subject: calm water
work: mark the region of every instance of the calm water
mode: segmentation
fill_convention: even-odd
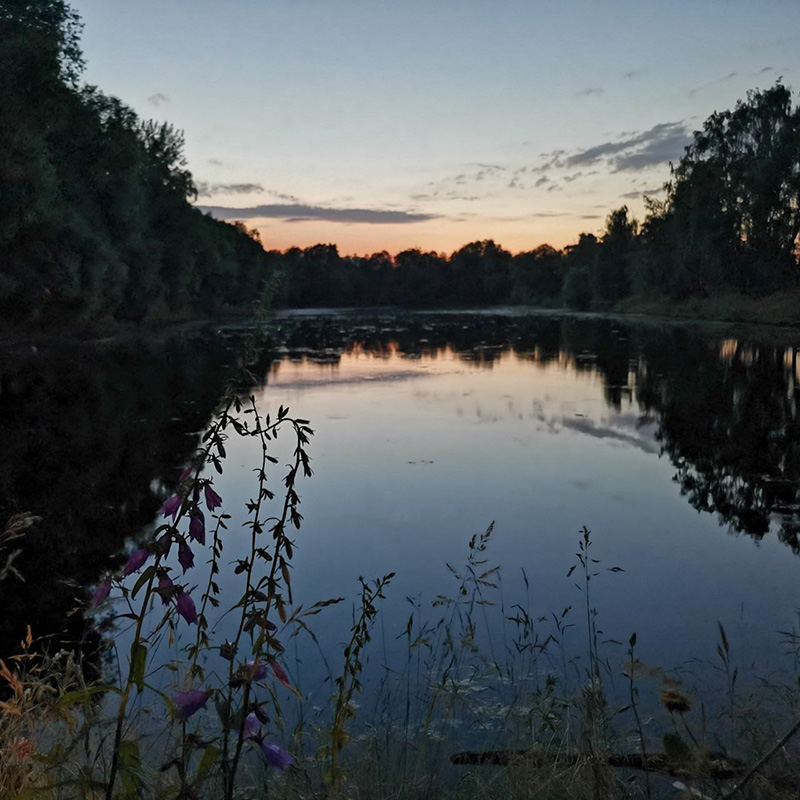
[[[670,668],[715,656],[718,620],[725,624],[738,663],[763,676],[792,666],[778,632],[793,629],[800,603],[798,554],[800,453],[795,333],[655,325],[591,317],[483,312],[403,315],[293,314],[273,322],[273,347],[257,367],[262,380],[253,390],[264,409],[287,405],[316,429],[310,448],[315,475],[301,484],[303,527],[298,534],[293,585],[297,603],[358,594],[358,578],[397,572],[384,608],[379,647],[392,651],[405,628],[412,600],[423,605],[456,587],[446,565],[465,561],[469,536],[496,523],[488,560],[502,569],[504,604],[525,603],[538,616],[582,602],[566,570],[573,564],[581,526],[592,529],[593,553],[603,567],[621,566],[625,572],[604,572],[592,587],[605,637],[625,641],[636,630],[642,659]],[[31,511],[43,518],[28,534],[16,563],[27,581],[2,583],[2,652],[9,653],[28,622],[37,633],[94,639],[100,635],[75,609],[102,570],[123,562],[130,542],[152,530],[156,510],[199,440],[234,363],[242,331],[207,329],[161,341],[0,353],[0,512]],[[225,558],[233,561],[248,545],[242,523],[258,453],[250,442],[230,440],[225,473],[215,481],[232,518]],[[315,624],[323,648],[334,654],[349,621],[349,602]],[[305,655],[303,669],[314,679],[313,656]]]

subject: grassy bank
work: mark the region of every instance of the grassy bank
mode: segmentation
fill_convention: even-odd
[[[800,326],[800,288],[793,288],[760,297],[734,292],[676,302],[656,298],[630,297],[618,302],[613,309],[618,313],[643,315],[650,317],[665,317],[678,320],[717,321],[739,323],[750,323],[783,326]]]

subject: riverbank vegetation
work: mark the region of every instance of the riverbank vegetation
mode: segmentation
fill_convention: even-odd
[[[800,108],[793,104],[791,90],[780,82],[765,91],[753,91],[731,111],[717,112],[708,118],[671,172],[663,202],[645,197],[646,217],[635,221],[626,205],[610,212],[601,235],[581,234],[577,242],[560,251],[548,245],[513,255],[492,241],[472,242],[450,255],[410,249],[392,257],[383,252],[364,258],[341,257],[333,244],[269,254],[289,275],[283,301],[289,305],[363,305],[434,306],[515,303],[571,307],[579,310],[621,308],[662,311],[671,306],[681,315],[774,320],[770,308],[787,292],[796,295],[798,287],[798,235],[800,231]],[[786,307],[782,320],[791,323],[800,322],[797,313]],[[772,297],[763,309],[762,299]]]
[[[381,605],[396,590],[392,573],[360,582],[351,614],[340,597],[292,598],[294,555],[303,542],[302,485],[312,479],[312,425],[283,407],[267,409],[246,389],[264,368],[258,332],[247,336],[209,421],[194,417],[191,442],[163,471],[169,479],[139,481],[150,492],[132,521],[124,496],[101,491],[104,529],[124,523],[133,543],[124,557],[110,554],[94,579],[69,580],[71,563],[42,549],[25,557],[24,542],[51,518],[57,525],[64,506],[12,519],[0,537],[0,586],[10,592],[43,569],[69,593],[93,630],[90,653],[23,634],[20,650],[0,664],[0,797],[33,798],[373,798],[511,798],[515,800],[597,800],[675,797],[675,783],[709,798],[790,798],[798,785],[794,740],[800,716],[798,632],[792,626],[780,635],[788,655],[782,672],[751,675],[741,645],[711,619],[716,635],[694,661],[665,669],[642,656],[659,631],[616,631],[603,616],[604,588],[627,579],[626,564],[606,563],[601,538],[577,531],[574,562],[564,564],[564,579],[575,583],[574,601],[564,608],[537,607],[526,571],[519,587],[492,562],[493,527],[468,539],[464,566],[450,565],[451,583],[430,597],[411,597],[401,627],[384,625]],[[717,443],[700,440],[695,432],[714,428],[695,413],[689,414],[692,451],[675,444],[681,435],[664,407],[664,447],[684,464],[745,438],[731,426],[716,426]],[[215,481],[242,439],[255,443],[252,483],[239,486],[240,509]],[[764,384],[786,360],[729,347],[725,363],[740,380]],[[595,334],[571,344],[574,354],[593,349],[615,392],[631,361],[617,346],[600,347]],[[702,464],[684,475],[700,504],[713,497],[719,514],[737,515],[713,486],[703,484]],[[643,396],[668,399],[690,383],[678,376],[672,388],[659,381],[664,368],[649,360],[653,385],[642,385]],[[692,372],[707,376],[719,355],[693,347]],[[452,324],[453,335],[485,344],[498,320],[471,336],[459,319]],[[529,352],[564,352],[558,341],[526,340]],[[121,462],[141,451],[141,422],[136,422],[136,443],[120,448]],[[74,492],[77,505],[100,505],[90,483],[85,493]],[[342,631],[333,649],[318,646],[327,627]],[[700,408],[721,410],[702,386],[696,392]],[[751,441],[745,450],[759,458],[771,448]],[[774,429],[759,431],[787,458],[774,436]],[[739,383],[731,394],[747,404],[747,392]],[[677,349],[653,343],[653,357]],[[436,335],[425,322],[427,345],[436,346]],[[787,403],[785,391],[774,390],[775,403]],[[334,323],[325,340],[345,333]],[[737,367],[755,363],[754,374]]]
[[[501,571],[490,562],[493,526],[469,539],[465,564],[449,567],[454,581],[432,599],[409,598],[409,616],[397,648],[378,621],[394,575],[362,581],[348,633],[336,653],[318,653],[328,675],[321,686],[303,687],[297,641],[317,641],[312,629],[326,626],[341,597],[297,606],[291,599],[293,549],[301,527],[297,482],[309,476],[309,424],[281,407],[275,416],[260,413],[254,398],[235,400],[221,407],[202,444],[160,509],[161,525],[130,552],[124,567],[102,576],[90,595],[89,610],[107,631],[105,671],[92,679],[74,652],[44,650],[29,631],[17,655],[0,662],[0,796],[22,800],[90,798],[308,798],[421,799],[597,800],[690,797],[789,800],[800,784],[792,740],[800,728],[797,633],[786,633],[791,663],[784,682],[752,680],[721,624],[707,657],[669,671],[641,661],[641,641],[657,634],[646,630],[617,639],[605,627],[595,594],[602,583],[625,579],[624,567],[607,565],[586,527],[577,536],[575,561],[563,571],[576,585],[575,603],[555,613],[533,608],[529,599],[511,604]],[[232,436],[256,437],[263,447],[244,526],[251,541],[249,558],[228,564],[223,555],[232,518],[209,473],[223,470],[225,445]],[[287,450],[294,453],[279,493],[265,488],[279,430],[292,439]],[[238,576],[234,596],[219,591],[229,572]],[[219,620],[231,615],[233,636],[220,637]],[[711,684],[697,687],[704,670]]]
[[[277,304],[293,307],[358,306],[438,307],[525,304],[579,309],[672,310],[676,315],[775,320],[770,306],[781,305],[780,321],[795,324],[800,318],[780,297],[798,290],[798,234],[800,230],[800,113],[784,83],[752,92],[732,110],[712,114],[672,170],[663,201],[646,198],[646,218],[637,222],[625,205],[610,212],[601,234],[585,233],[561,251],[546,244],[514,255],[491,240],[471,242],[449,255],[416,249],[343,257],[333,244],[266,252],[256,231],[213,219],[192,206],[197,191],[183,156],[183,135],[169,124],[142,120],[121,101],[81,82],[83,63],[79,42],[80,21],[64,0],[11,1],[0,8],[0,95],[5,103],[0,130],[0,312],[6,325],[82,326],[93,330],[109,325],[241,314],[268,284]]]
[[[12,0],[0,6],[0,186],[0,315],[6,324],[28,325],[38,322],[49,325],[171,319],[203,316],[250,307],[270,275],[269,261],[255,235],[241,226],[213,220],[189,204],[196,192],[183,156],[183,134],[168,124],[142,120],[121,101],[81,82],[83,62],[79,44],[80,21],[63,0]]]

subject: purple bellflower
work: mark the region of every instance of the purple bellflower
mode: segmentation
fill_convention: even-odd
[[[180,484],[184,483],[191,475],[194,469],[193,464],[189,464],[183,471],[178,479]]]
[[[140,548],[131,553],[124,570],[124,575],[127,576],[139,570],[147,560],[150,554],[148,549]]]
[[[205,706],[211,694],[210,690],[192,690],[180,691],[172,696],[172,701],[175,706],[175,715],[177,719],[186,720]]]
[[[249,671],[251,680],[261,681],[267,676],[267,667],[266,663],[253,661],[247,661],[247,667]]]
[[[272,744],[262,741],[261,744],[261,749],[268,764],[276,769],[279,773],[294,763],[294,758],[276,744]]]
[[[106,600],[109,595],[111,587],[111,578],[109,577],[97,584],[92,596],[92,606],[96,607],[102,604]]]
[[[183,617],[188,624],[197,624],[197,612],[194,602],[188,593],[184,591],[181,591],[177,598],[176,604],[178,613]]]
[[[168,556],[171,549],[172,541],[172,537],[170,531],[164,533],[157,539],[158,551],[160,555],[166,558]]]
[[[193,552],[186,542],[182,539],[180,539],[178,547],[178,560],[184,572],[193,567],[194,563],[194,557]]]
[[[210,484],[205,484],[204,491],[206,503],[209,510],[213,512],[216,508],[222,505],[222,499],[214,490]]]
[[[178,591],[170,577],[165,573],[159,576],[158,588],[155,590],[161,598],[164,605],[168,604]]]
[[[255,712],[251,712],[245,719],[243,726],[243,738],[248,739],[255,738],[261,733],[262,726]]]
[[[205,545],[206,538],[205,531],[205,521],[203,513],[198,510],[192,514],[189,527],[189,536],[200,544]]]
[[[173,522],[179,511],[183,502],[181,495],[176,493],[167,500],[160,509],[160,513],[165,517],[172,516]]]

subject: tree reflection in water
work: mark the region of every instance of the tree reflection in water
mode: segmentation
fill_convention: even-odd
[[[207,330],[158,342],[43,348],[41,352],[0,352],[0,522],[23,510],[42,518],[21,540],[22,552],[15,564],[26,581],[9,576],[0,586],[0,653],[11,653],[30,623],[35,635],[91,645],[98,635],[84,620],[87,590],[104,570],[121,564],[125,542],[143,534],[196,446],[236,361],[238,333]],[[661,451],[676,467],[675,479],[689,502],[699,510],[715,513],[730,530],[760,539],[771,530],[796,553],[800,548],[797,483],[800,478],[800,426],[797,413],[797,360],[792,338],[772,334],[731,339],[699,328],[637,324],[607,318],[545,315],[387,313],[373,316],[290,315],[271,322],[271,352],[280,357],[310,357],[330,364],[354,348],[378,355],[434,356],[449,347],[463,359],[488,370],[499,356],[514,350],[518,358],[600,376],[607,406],[619,410],[624,400],[636,403],[642,422],[656,420]],[[255,374],[269,375],[270,355],[265,352]]]

